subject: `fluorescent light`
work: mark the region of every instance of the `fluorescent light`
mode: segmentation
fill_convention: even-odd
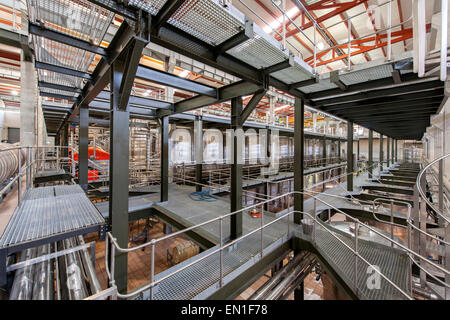
[[[286,105],[288,104],[281,106],[274,109],[274,111],[278,111],[284,108],[289,107],[290,107],[290,105]]]
[[[317,47],[319,50],[323,50],[324,48],[324,44],[322,42],[318,42]]]
[[[150,92],[150,90],[148,90],[144,92],[143,95],[144,96],[149,96]]]
[[[283,17],[283,15],[281,15],[281,16],[269,24],[271,26],[266,25],[263,29],[266,33],[271,33],[274,31],[271,29],[275,29],[282,25]],[[298,12],[299,12],[299,8],[298,7],[294,7],[288,11],[287,10],[287,15],[290,19],[293,16]],[[287,19],[286,19],[287,21],[289,20]]]
[[[179,74],[179,78],[180,77],[186,78],[188,75],[190,71],[189,70],[185,70],[183,71]]]
[[[10,93],[12,93],[12,95],[18,95],[18,91],[14,90]]]

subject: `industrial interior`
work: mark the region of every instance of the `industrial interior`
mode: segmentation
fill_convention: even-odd
[[[449,142],[450,87],[447,76],[449,64],[448,0],[0,0],[0,300],[450,300],[450,163]]]

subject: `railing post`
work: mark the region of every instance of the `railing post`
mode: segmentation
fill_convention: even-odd
[[[219,285],[221,289],[223,285],[223,217],[221,216],[219,221],[219,225],[220,247],[219,257],[220,267],[220,274]]]
[[[154,280],[154,276],[155,258],[155,241],[156,240],[152,239],[151,248],[151,278],[150,280],[152,284],[150,290],[150,299],[153,300],[154,298],[154,286],[153,284]]]
[[[265,206],[261,205],[261,219],[260,224],[261,232],[260,243],[261,255],[261,259],[263,258],[264,252],[263,254],[264,247],[263,242],[264,244],[264,240],[263,235],[264,234],[263,229],[263,211],[264,207]]]
[[[316,237],[316,229],[317,211],[317,200],[316,196],[314,196],[313,209],[313,220],[312,237],[312,241],[315,245],[316,241],[315,239]]]
[[[355,294],[358,294],[358,244],[359,226],[359,222],[358,219],[355,223],[355,244],[354,242],[355,248],[355,252],[354,271],[354,278]]]
[[[111,265],[110,269],[111,277],[110,285],[112,286],[115,285],[115,274],[115,245],[113,241],[111,241],[111,258],[110,256]]]
[[[408,205],[408,217],[407,222],[408,242],[408,249],[412,250],[412,241],[411,237],[412,225],[411,227],[412,222],[410,216],[411,207],[412,206]],[[413,285],[412,280],[412,270],[413,264],[412,260],[413,258],[414,257],[410,256],[409,261],[409,265],[407,278],[407,282],[409,285],[410,293],[411,295],[413,290],[412,285]]]

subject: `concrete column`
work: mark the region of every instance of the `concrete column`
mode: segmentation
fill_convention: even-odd
[[[194,150],[195,154],[196,172],[196,182],[198,183],[196,186],[196,191],[202,191],[202,174],[203,152],[203,125],[202,120],[198,117],[197,116],[194,122]]]
[[[294,191],[299,192],[303,192],[304,188],[304,179],[303,175],[304,167],[304,103],[303,99],[297,98],[295,99],[294,114],[295,117],[294,122],[294,144],[295,148],[294,157]],[[294,194],[294,210],[303,212],[303,204],[304,198],[303,194]],[[303,217],[303,215],[299,213],[294,213],[294,223],[300,224]]]
[[[353,190],[353,138],[353,123],[351,122],[347,122],[347,190],[350,192],[354,191]]]
[[[317,132],[317,116],[318,114],[313,112],[312,114],[313,122],[313,132]]]
[[[20,141],[22,146],[33,146],[37,144],[36,116],[37,112],[37,89],[35,68],[33,62],[23,60],[23,55],[22,53],[21,70],[21,77],[20,84],[21,88],[20,103]]]

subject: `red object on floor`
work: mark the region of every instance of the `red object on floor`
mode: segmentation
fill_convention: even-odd
[[[250,213],[252,218],[261,218],[262,216],[261,212],[260,212],[256,210],[251,210]]]

